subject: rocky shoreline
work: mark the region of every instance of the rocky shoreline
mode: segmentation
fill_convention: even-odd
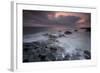
[[[49,41],[35,41],[37,42],[28,43],[24,43],[23,46],[23,60],[24,64],[26,62],[34,62],[49,61],[56,61],[71,60],[78,60],[87,59],[91,59],[91,55],[89,51],[87,50],[83,50],[85,51],[78,49],[74,49],[76,50],[72,53],[65,53],[65,49],[62,47],[58,45],[53,44]]]

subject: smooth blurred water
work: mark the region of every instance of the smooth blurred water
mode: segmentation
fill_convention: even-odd
[[[91,41],[90,32],[73,32],[72,34],[66,35],[65,36],[56,38],[56,40],[59,42],[55,42],[52,44],[60,46],[64,48],[64,52],[63,53],[61,52],[58,53],[62,55],[58,55],[64,57],[68,54],[71,56],[74,56],[70,59],[72,59],[76,57],[77,59],[76,54],[80,55],[79,59],[85,59],[84,55],[84,51],[86,50],[90,52],[91,50]],[[23,38],[23,42],[26,43],[30,43],[36,41],[48,41],[49,39],[49,37],[47,36],[42,35],[48,32],[42,32],[40,33],[35,34],[25,35]],[[59,35],[59,32],[55,33],[58,35]]]
[[[89,50],[91,47],[91,42],[90,33],[88,32],[75,32],[69,35],[64,36],[66,37],[60,37],[56,39],[61,43],[59,44],[58,45],[64,46],[62,47],[73,48],[80,48]],[[43,41],[50,39],[46,36],[43,36],[44,33],[46,33],[46,32],[42,32],[40,33],[35,34],[25,35],[23,38],[23,42],[32,42],[40,40],[44,40]],[[58,32],[58,34],[59,34],[59,33]]]

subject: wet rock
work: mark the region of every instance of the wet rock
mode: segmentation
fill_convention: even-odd
[[[31,48],[32,50],[32,44],[30,43],[23,43],[23,52],[28,52]]]
[[[56,59],[57,61],[61,61],[65,58],[61,55],[63,54],[60,54],[56,55]]]
[[[71,59],[72,60],[80,60],[80,54],[78,53],[76,54],[72,54]]]
[[[29,62],[29,60],[28,59],[24,59],[23,62]]]
[[[22,50],[25,52],[28,52],[29,50],[30,49],[26,47]]]
[[[88,28],[87,27],[86,32],[90,32],[91,30],[91,28]]]
[[[59,37],[65,37],[65,35],[64,34],[60,34]]]
[[[47,54],[46,58],[50,61],[56,61],[56,59],[55,55],[51,54],[53,53],[48,53],[50,54]]]
[[[76,30],[78,29],[74,30],[76,32],[79,30]]]
[[[40,59],[40,61],[46,61],[46,55],[40,55],[38,56]]]
[[[32,46],[35,47],[39,47],[40,46],[40,42],[34,41],[36,42],[32,42]]]
[[[42,60],[37,56],[34,56],[31,58],[29,58],[29,62],[38,62]]]
[[[48,39],[50,40],[42,41],[37,41],[30,43],[24,43],[23,46],[23,62],[32,62],[47,61],[55,61],[70,60],[78,60],[83,59],[84,56],[86,60],[87,59],[90,59],[91,57],[90,52],[86,50],[84,51],[79,48],[78,49],[76,48],[73,52],[66,54],[65,53],[65,49],[57,44],[54,44],[58,42],[59,41],[55,42],[57,40],[55,39],[51,39],[53,40]],[[68,34],[72,34],[73,33],[68,32]]]
[[[64,60],[70,60],[70,55],[68,53],[64,58]]]
[[[84,57],[87,59],[91,59],[91,53],[89,51],[85,50],[84,53]]]
[[[79,29],[85,29],[86,32],[90,32],[91,30],[91,28],[89,27],[84,27]]]
[[[46,33],[42,35],[46,36],[50,36],[49,35],[48,33]]]
[[[32,46],[32,43],[23,43],[23,47],[28,47]]]
[[[69,31],[65,31],[64,34],[69,35],[73,33]]]
[[[41,55],[45,55],[49,53],[49,50],[43,49],[41,49],[40,53]]]
[[[56,52],[57,50],[57,48],[55,47],[50,47],[50,51],[52,52]]]

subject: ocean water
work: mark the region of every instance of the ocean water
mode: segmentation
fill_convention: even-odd
[[[53,54],[56,59],[54,59],[55,61],[58,60],[80,60],[87,59],[91,59],[91,39],[90,32],[72,32],[72,34],[64,34],[64,36],[60,37],[59,38],[60,33],[58,32],[54,33],[50,33],[50,35],[43,35],[49,32],[39,32],[39,33],[24,35],[23,39],[23,43],[29,43],[38,42],[42,41],[42,43],[46,42],[46,43],[50,41],[52,41],[53,42],[49,45],[52,46],[50,45],[60,47],[62,48],[58,48],[55,54],[54,52]],[[52,38],[51,40],[49,36],[52,35],[56,36],[56,38],[52,40]],[[35,61],[37,62],[38,60],[41,61],[40,59],[34,60],[34,59],[31,61]],[[48,61],[52,61],[53,60],[48,58],[48,59],[49,60],[45,60]],[[25,56],[22,58],[26,59],[29,57],[25,58],[27,57]],[[30,54],[24,53],[24,55],[29,55]],[[49,48],[46,48],[44,49],[48,49]],[[43,62],[44,60],[45,62],[44,58],[43,60]],[[41,49],[42,50],[45,48]],[[41,56],[41,51],[40,54]],[[28,61],[30,62],[29,59]],[[51,50],[47,50],[49,51]]]

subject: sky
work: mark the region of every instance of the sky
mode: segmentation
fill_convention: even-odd
[[[88,26],[88,29],[91,25],[91,14],[89,13],[85,13],[75,12],[71,12],[57,11],[42,11],[28,10],[23,10],[23,27],[33,27],[38,28],[36,27],[41,28],[46,28],[54,30],[60,30],[58,29],[64,30],[71,29],[75,29],[84,28],[82,27],[87,28]]]

